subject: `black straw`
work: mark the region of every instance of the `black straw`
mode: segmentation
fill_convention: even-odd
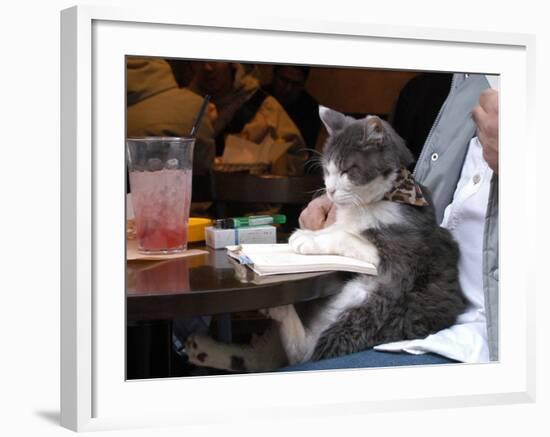
[[[211,97],[207,94],[205,96],[192,128],[190,133],[190,137],[195,137],[198,129],[200,126],[204,113],[209,102]]]

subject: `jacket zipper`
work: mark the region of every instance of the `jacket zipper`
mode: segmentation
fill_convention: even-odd
[[[423,162],[427,153],[427,149],[426,145],[429,144],[434,132],[435,128],[439,122],[443,112],[451,95],[454,91],[454,88],[457,76],[454,73],[451,82],[450,89],[449,93],[437,116],[432,126],[426,139],[420,155],[416,165],[413,171],[413,177],[416,177],[416,175],[419,164]]]

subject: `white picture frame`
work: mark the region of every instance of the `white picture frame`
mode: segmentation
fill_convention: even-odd
[[[227,20],[210,12],[208,17],[174,11],[138,10],[80,6],[62,11],[61,52],[62,96],[61,241],[61,425],[77,431],[151,426],[190,425],[272,417],[348,413],[532,402],[535,394],[534,351],[534,287],[530,286],[528,259],[521,255],[536,241],[534,225],[520,236],[505,231],[518,221],[535,224],[534,214],[510,199],[534,202],[535,173],[526,174],[525,155],[534,155],[536,148],[532,129],[534,42],[532,35],[331,22],[262,17]],[[131,55],[334,65],[397,69],[453,71],[499,74],[501,78],[500,246],[501,250],[500,351],[499,362],[480,365],[423,366],[398,368],[136,381],[124,381],[124,234],[121,227],[124,222],[124,149],[124,55]],[[251,393],[270,393],[264,397],[251,397]],[[522,141],[521,151],[509,145]],[[368,49],[368,60],[357,55]],[[369,390],[353,390],[364,385]]]

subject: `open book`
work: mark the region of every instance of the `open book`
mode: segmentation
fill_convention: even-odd
[[[299,280],[315,277],[326,272],[287,273],[266,275],[260,275],[243,263],[242,265],[237,259],[231,258],[229,260],[234,269],[236,278],[241,282],[246,283],[250,283],[258,285],[273,284],[283,282]]]
[[[314,272],[333,271],[343,271],[361,273],[373,275],[377,274],[376,268],[373,264],[353,258],[336,255],[308,255],[298,254],[293,251],[288,244],[244,244],[235,246],[228,246],[228,255],[240,262],[240,264],[245,264],[260,276],[281,274]]]

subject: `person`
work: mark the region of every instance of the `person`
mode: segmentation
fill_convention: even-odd
[[[400,136],[406,141],[407,145],[417,160],[427,137],[444,101],[449,93],[452,77],[452,73],[421,73],[407,82],[399,94],[393,110],[389,117],[389,122]]]
[[[176,59],[167,59],[177,83],[180,88],[184,88],[188,87],[190,83],[194,76],[193,65],[193,61],[188,60]]]
[[[160,136],[182,137],[188,136],[202,104],[202,98],[194,93],[186,89],[179,88],[169,64],[163,59],[151,58],[129,57],[127,61],[127,137]],[[213,164],[215,149],[212,115],[203,118],[197,133],[194,151],[193,168],[194,176],[207,174]],[[208,113],[213,113],[211,108]]]
[[[318,369],[465,362],[484,362],[498,360],[498,91],[489,88],[488,78],[482,75],[454,74],[449,94],[424,145],[414,172],[415,179],[430,190],[437,220],[451,231],[460,248],[459,280],[470,305],[453,326],[423,339],[398,342],[377,346],[373,349],[342,357],[288,367],[280,370],[313,370]],[[335,208],[325,195],[312,200],[299,217],[301,228],[320,229],[334,222]]]
[[[310,149],[315,149],[320,128],[321,122],[319,115],[319,103],[304,89],[310,72],[310,67],[306,66],[290,65],[275,65],[273,68],[273,78],[271,83],[265,87],[265,90],[278,100],[299,129],[307,147]]]
[[[278,101],[262,90],[258,79],[241,63],[221,62],[208,61],[195,64],[196,70],[195,75],[189,86],[190,90],[202,95],[209,93],[216,108],[217,118],[214,124],[214,133],[216,140],[216,156],[222,156],[225,148],[227,135],[232,134],[257,144],[264,144],[268,142],[277,143],[286,150],[281,159],[272,162],[271,173],[285,175],[298,175],[303,174],[306,155],[304,150],[305,144],[299,130]]]

